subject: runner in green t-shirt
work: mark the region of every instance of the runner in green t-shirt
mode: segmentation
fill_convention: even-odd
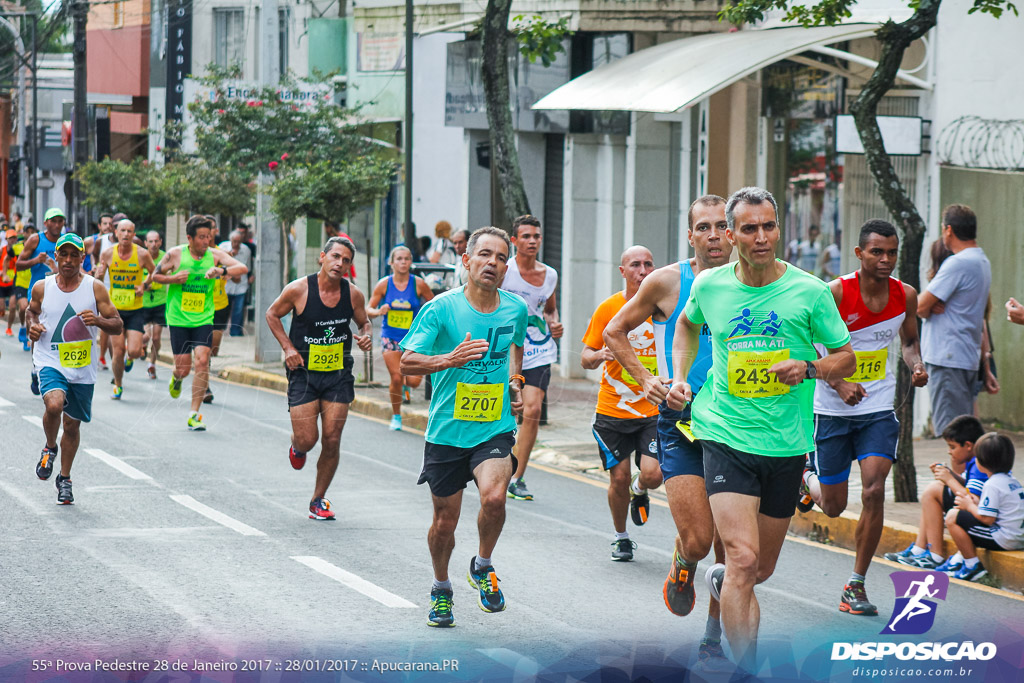
[[[727,237],[739,252],[739,261],[704,272],[695,280],[686,306],[678,321],[673,354],[676,359],[676,379],[667,398],[670,407],[679,411],[693,396],[685,379],[698,348],[700,326],[707,324],[712,336],[713,367],[692,406],[693,430],[703,445],[706,488],[715,521],[726,551],[726,562],[708,568],[707,580],[713,596],[721,601],[722,624],[733,654],[742,668],[755,674],[759,607],[752,587],[771,576],[797,502],[792,488],[800,484],[806,453],[813,449],[813,384],[805,380],[849,377],[856,367],[849,334],[826,283],[775,257],[779,235],[776,203],[771,194],[760,188],[743,188],[732,195],[726,205]],[[821,343],[829,355],[819,359],[812,344]]]
[[[156,380],[156,361],[160,350],[162,329],[166,324],[165,312],[166,306],[167,286],[152,281],[147,287],[143,297],[143,316],[145,332],[143,340],[144,349],[148,349],[149,362],[147,371],[149,379]],[[147,233],[145,240],[145,246],[155,263],[159,264],[165,255],[162,245],[163,241],[161,234],[154,229]]]
[[[187,245],[176,246],[168,251],[147,283],[153,281],[167,286],[166,315],[175,367],[170,381],[169,392],[172,398],[180,397],[182,381],[192,370],[192,354],[195,353],[195,376],[192,386],[191,412],[188,421],[188,429],[201,432],[206,428],[198,411],[208,386],[209,362],[213,328],[213,286],[217,278],[245,275],[249,269],[222,250],[209,248],[215,224],[210,217],[194,214],[186,223]]]
[[[507,234],[489,226],[473,232],[462,260],[469,273],[468,284],[438,296],[423,306],[400,345],[405,349],[401,359],[402,375],[432,374],[433,391],[427,427],[423,469],[418,483],[429,483],[435,515],[427,538],[434,570],[429,626],[453,626],[452,591],[448,570],[464,489],[470,480],[476,481],[481,503],[478,553],[470,562],[468,580],[479,592],[479,606],[486,612],[499,612],[506,606],[490,559],[505,520],[506,491],[517,461],[511,453],[515,442],[516,416],[522,413],[522,356],[527,324],[527,304],[518,296],[498,289],[507,268],[510,246]]]

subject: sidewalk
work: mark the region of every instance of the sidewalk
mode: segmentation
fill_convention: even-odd
[[[548,424],[541,427],[531,462],[557,468],[601,481],[608,481],[602,469],[590,428],[599,386],[590,380],[564,379],[553,373],[548,394]],[[255,363],[253,336],[231,337],[225,334],[219,356],[211,360],[212,374],[226,380],[283,391],[287,388],[283,362]],[[854,534],[861,507],[859,477],[854,469],[849,484],[848,509],[839,518],[829,518],[817,509],[806,514],[797,513],[790,526],[790,532],[827,544],[850,549],[856,547]],[[371,364],[366,354],[354,348],[354,372],[356,376],[356,399],[350,408],[354,411],[385,420],[390,419],[391,410],[388,392],[388,374],[378,347],[374,347]],[[890,476],[886,492],[885,525],[877,555],[902,550],[915,540],[919,516],[919,503],[895,503]],[[1006,589],[1024,592],[1024,552],[988,552],[980,549],[979,556],[991,575],[995,575]],[[914,439],[914,459],[919,493],[934,479],[928,465],[937,461],[948,462],[947,448],[943,439]],[[422,384],[413,394],[412,404],[402,406],[403,425],[423,432],[426,428],[428,405]],[[1018,452],[1024,459],[1024,433],[1004,432],[1011,437]],[[171,363],[169,338],[165,327],[160,360]],[[943,556],[957,552],[947,534]],[[654,497],[665,501],[663,488],[653,492]]]

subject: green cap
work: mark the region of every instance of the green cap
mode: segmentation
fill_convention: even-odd
[[[62,245],[67,244],[71,244],[79,250],[84,252],[84,242],[80,236],[74,233],[66,233],[59,238],[55,246],[55,251],[59,251]]]
[[[44,220],[50,220],[56,217],[67,218],[61,208],[54,207],[47,210],[44,216]]]

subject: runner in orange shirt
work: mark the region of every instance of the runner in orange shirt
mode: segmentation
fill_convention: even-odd
[[[603,301],[594,312],[582,341],[585,345],[581,355],[581,365],[590,371],[603,365],[601,382],[596,411],[592,424],[593,432],[598,444],[604,469],[610,473],[608,500],[615,532],[611,556],[612,561],[632,561],[635,544],[630,540],[626,527],[627,507],[636,526],[645,524],[649,515],[650,501],[647,491],[661,485],[662,477],[658,459],[657,430],[658,407],[646,400],[643,386],[617,362],[609,349],[604,346],[603,335],[605,328],[615,315],[636,293],[641,283],[654,269],[653,255],[644,246],[632,246],[622,253],[619,270],[625,281],[625,289]],[[648,319],[628,334],[628,340],[641,363],[653,373],[657,373],[657,352],[652,319]],[[631,478],[630,455],[633,455],[639,469]]]

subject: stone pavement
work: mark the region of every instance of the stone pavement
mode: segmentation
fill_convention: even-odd
[[[548,395],[548,424],[541,427],[531,462],[606,481],[590,429],[599,385],[590,380],[565,379],[553,374]],[[252,336],[234,337],[224,335],[219,356],[212,360],[212,373],[222,379],[284,391],[287,385],[282,362],[258,363],[254,361],[254,342]],[[850,480],[848,508],[839,518],[830,519],[817,509],[807,514],[796,513],[790,530],[827,544],[851,549],[855,547],[854,531],[860,510],[860,483],[855,467]],[[351,410],[386,420],[391,414],[387,385],[388,375],[377,344],[370,356],[354,348],[354,370],[356,377],[356,399]],[[887,482],[885,518],[886,526],[878,551],[879,556],[886,552],[901,550],[915,539],[920,507],[917,503],[895,503],[891,478]],[[1005,587],[1024,591],[1024,552],[987,553],[983,549],[979,554],[983,562]],[[943,439],[914,439],[914,458],[919,492],[933,479],[928,465],[937,461],[948,462],[947,448]],[[423,431],[426,427],[428,405],[422,386],[413,392],[412,403],[402,407],[404,427]],[[1019,454],[1024,458],[1024,433],[1004,432],[1012,438]],[[171,363],[169,339],[165,329],[161,360]],[[947,535],[944,556],[956,551]],[[652,494],[664,501],[663,488]]]

